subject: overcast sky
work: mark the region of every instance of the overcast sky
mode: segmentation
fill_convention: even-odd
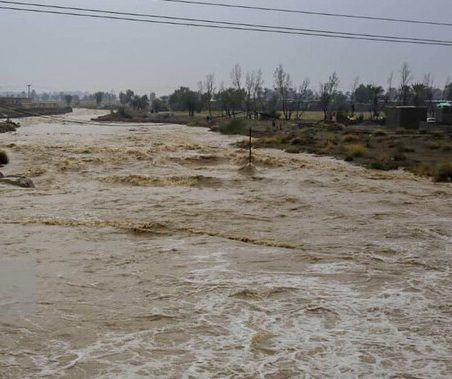
[[[153,91],[161,95],[170,93],[176,86],[184,85],[193,87],[209,73],[215,74],[217,82],[224,81],[229,84],[229,74],[234,63],[240,63],[244,71],[262,68],[265,78],[265,86],[273,87],[272,71],[281,62],[290,73],[295,83],[309,77],[314,88],[334,71],[338,73],[343,90],[348,90],[355,77],[359,76],[363,82],[375,82],[385,86],[388,75],[393,71],[396,78],[403,62],[408,62],[419,80],[428,72],[433,74],[436,85],[443,87],[447,77],[452,76],[452,47],[404,45],[377,42],[353,41],[314,37],[219,30],[89,19],[65,16],[31,14],[0,10],[0,44],[2,51],[0,62],[0,91],[25,89],[25,84],[30,83],[39,91],[101,90],[106,91],[130,88],[142,93]],[[403,35],[410,37],[452,39],[452,27],[444,27],[355,20],[303,15],[297,15],[175,4],[152,0],[33,0],[41,3],[198,18],[366,33]],[[413,1],[405,0],[211,0],[219,2],[390,17],[420,19],[451,22],[452,10],[450,0]]]

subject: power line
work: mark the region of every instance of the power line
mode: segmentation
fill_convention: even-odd
[[[352,40],[361,40],[379,42],[387,42],[419,45],[442,46],[452,47],[452,43],[448,41],[440,42],[421,41],[406,39],[400,39],[381,37],[371,37],[344,35],[339,32],[333,32],[329,31],[321,32],[310,32],[294,31],[278,29],[268,29],[256,27],[238,26],[217,25],[209,24],[210,25],[184,22],[163,21],[125,17],[87,14],[82,13],[68,12],[11,7],[0,6],[0,9],[43,14],[48,14],[72,16],[90,18],[116,20],[144,23],[162,24],[214,29],[236,30],[243,31],[247,31],[293,35],[298,35],[345,39]]]
[[[219,24],[231,26],[272,29],[326,34],[350,36],[375,38],[422,42],[430,42],[444,44],[452,44],[452,40],[444,40],[419,38],[399,36],[382,35],[358,33],[324,30],[300,28],[268,25],[232,22],[203,19],[170,16],[166,16],[151,14],[138,13],[122,12],[89,8],[72,7],[53,5],[48,5],[37,3],[33,3],[13,1],[6,1],[0,0],[0,3],[12,4],[55,9],[96,13],[118,15],[123,16],[146,17],[160,19],[194,22],[198,22],[212,24]]]
[[[211,6],[242,9],[274,12],[299,14],[334,17],[380,21],[404,23],[419,24],[441,26],[452,26],[452,23],[435,21],[421,20],[407,19],[371,16],[336,13],[322,12],[299,10],[276,8],[252,6],[223,3],[215,3],[204,1],[174,0],[159,0],[166,2],[180,3],[192,5]]]

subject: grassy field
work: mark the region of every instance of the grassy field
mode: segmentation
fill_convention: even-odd
[[[289,153],[299,153],[304,152],[335,157],[370,169],[383,170],[405,169],[417,175],[433,177],[435,181],[452,181],[452,136],[450,131],[440,129],[422,130],[412,130],[402,129],[394,130],[372,126],[362,126],[346,127],[340,124],[320,123],[315,126],[301,129],[288,129],[258,138],[254,142],[255,147],[282,149]],[[238,146],[248,148],[248,143],[245,141]]]
[[[311,121],[320,121],[324,120],[324,113],[321,111],[307,111],[302,114],[300,120]],[[356,116],[363,115],[364,119],[370,119],[372,115],[370,112],[356,112]],[[194,118],[207,118],[209,114],[205,111],[199,113],[195,113]],[[172,112],[170,113],[176,117],[187,117],[187,112]],[[222,116],[221,112],[212,112],[212,118],[221,118]],[[293,112],[291,121],[295,121],[295,112]],[[283,113],[279,112],[280,116],[280,120],[283,120]],[[238,118],[244,117],[244,113],[238,114]]]

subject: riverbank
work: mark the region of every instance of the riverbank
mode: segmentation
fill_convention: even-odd
[[[0,114],[10,118],[21,118],[42,116],[53,115],[62,115],[73,112],[73,108],[69,107],[48,108],[40,107],[35,108],[31,107],[23,107],[15,108],[11,107],[5,108],[0,106]]]
[[[117,122],[172,124],[206,127],[223,134],[236,135],[248,135],[251,127],[254,148],[270,148],[279,149],[291,154],[308,153],[323,156],[328,156],[370,169],[387,171],[403,169],[420,176],[427,176],[436,181],[452,181],[452,132],[446,129],[434,128],[423,130],[391,129],[374,124],[347,126],[338,123],[298,120],[300,121],[231,119],[221,118],[210,120],[206,118],[182,116],[173,116],[169,113],[162,114],[134,115],[117,112],[95,119],[96,121]],[[248,140],[236,145],[242,148],[248,148]]]
[[[205,127],[214,127],[218,122],[218,120],[211,120],[206,117],[194,116],[196,117],[190,117],[182,115],[174,115],[170,113],[142,113],[129,111],[125,112],[116,111],[99,117],[93,118],[92,121],[105,122],[141,123],[170,124],[179,125],[183,125]]]
[[[292,154],[307,153],[325,156],[329,156],[371,169],[388,171],[393,170],[403,169],[420,176],[427,176],[438,182],[452,182],[452,137],[451,132],[443,129],[417,130],[396,129],[396,130],[372,126],[362,126],[346,127],[340,124],[328,123],[320,123],[311,127],[303,128],[295,128],[255,139],[252,144],[257,148],[273,148],[280,149]],[[248,141],[243,141],[237,145],[243,148],[248,148]]]

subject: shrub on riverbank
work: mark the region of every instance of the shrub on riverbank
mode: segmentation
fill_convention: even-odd
[[[7,153],[5,151],[1,150],[0,151],[0,164],[3,165],[7,164],[9,163],[9,159]]]
[[[356,143],[358,144],[353,144],[345,145],[344,148],[345,152],[346,150],[346,155],[354,158],[358,157],[362,157],[366,155],[367,151],[367,150],[366,146]]]
[[[14,132],[19,125],[15,123],[11,122],[1,122],[0,125],[0,133]]]
[[[247,123],[245,120],[241,119],[234,119],[226,123],[220,125],[219,129],[220,133],[228,135],[237,134],[242,134],[246,132]]]
[[[448,163],[441,165],[436,171],[435,169],[434,177],[434,181],[437,182],[447,182],[452,181],[452,163]]]

